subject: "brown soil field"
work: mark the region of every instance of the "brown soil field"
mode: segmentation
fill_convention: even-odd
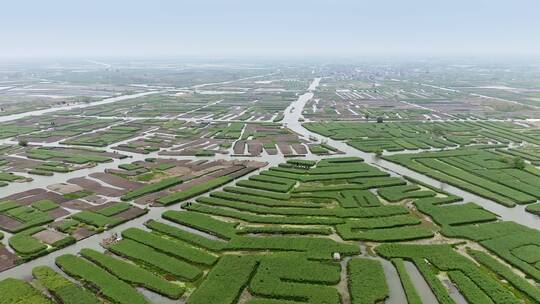
[[[4,247],[0,247],[0,272],[10,268],[16,265],[17,263],[18,257],[14,254],[10,252]]]
[[[144,185],[143,183],[129,181],[120,177],[111,174],[105,173],[93,173],[88,176],[90,176],[94,178],[96,178],[106,183],[116,187],[125,189],[130,190],[136,189]]]
[[[45,243],[50,245],[66,237],[66,236],[59,232],[50,230],[43,230],[31,236]]]
[[[5,215],[1,214],[0,215],[0,227],[4,230],[6,230],[11,231],[23,223],[19,221]]]
[[[95,181],[82,177],[80,178],[74,178],[67,181],[74,184],[75,184],[87,190],[106,196],[117,197],[122,195],[126,193],[126,190],[121,190],[109,187],[106,187]]]

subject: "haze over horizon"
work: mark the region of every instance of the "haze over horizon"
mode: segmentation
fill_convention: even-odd
[[[540,56],[540,39],[535,39],[540,22],[536,15],[540,8],[540,2],[531,0],[506,1],[462,0],[447,2],[421,0],[403,1],[375,1],[356,0],[332,1],[324,0],[302,1],[287,1],[279,0],[266,2],[241,0],[223,1],[202,0],[196,1],[100,1],[85,2],[60,0],[52,2],[23,0],[4,4],[0,14],[1,37],[3,41],[0,56],[4,58],[23,57],[134,56],[304,56],[421,55],[489,55]]]

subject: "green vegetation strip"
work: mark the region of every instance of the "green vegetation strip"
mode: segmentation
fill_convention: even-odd
[[[164,205],[168,205],[180,202],[189,199],[193,197],[204,193],[213,189],[221,186],[233,180],[233,178],[226,176],[222,176],[201,184],[192,187],[186,190],[180,191],[164,197],[158,199],[157,203]]]
[[[441,283],[436,274],[440,271],[448,273],[453,282],[455,283],[463,295],[470,301],[482,303],[520,303],[515,297],[501,282],[484,271],[469,259],[458,253],[451,245],[429,245],[407,244],[384,244],[379,246],[375,249],[377,253],[387,259],[398,258],[413,260],[439,300],[440,303],[452,303],[445,288],[441,287]]]
[[[71,217],[78,221],[97,227],[111,227],[120,224],[124,220],[111,217],[85,210],[75,214]]]
[[[124,239],[108,247],[108,249],[118,255],[123,256],[143,264],[151,269],[155,269],[163,273],[167,273],[179,278],[185,279],[191,281],[198,279],[202,275],[202,271],[196,267],[192,265],[163,253],[157,251],[150,247],[128,239]]]
[[[469,250],[468,252],[475,260],[489,269],[499,276],[501,278],[509,282],[513,287],[522,292],[528,296],[536,302],[540,302],[540,290],[535,286],[531,284],[524,278],[518,275],[511,269],[502,264],[485,252],[473,250]]]
[[[151,193],[163,190],[178,184],[182,183],[184,181],[179,177],[170,177],[172,178],[167,178],[160,181],[156,183],[150,184],[137,189],[131,191],[121,197],[123,201],[131,200],[138,197]]]
[[[236,231],[235,227],[239,224],[234,222],[226,222],[219,220],[207,215],[193,212],[177,211],[170,210],[163,213],[162,217],[168,220],[211,234],[224,239],[230,239],[236,235]]]
[[[48,246],[31,236],[34,234],[43,230],[43,227],[35,227],[19,233],[13,235],[8,241],[10,246],[19,254],[25,256],[37,256],[46,252]]]
[[[237,233],[242,234],[302,234],[300,235],[309,234],[313,234],[328,235],[332,234],[332,230],[330,227],[312,226],[249,226],[244,226],[239,229]]]
[[[453,270],[455,271],[449,271],[447,274],[451,281],[455,283],[461,293],[469,303],[488,304],[494,303],[486,293],[467,276],[463,272]],[[497,303],[505,303],[503,302],[494,302]]]
[[[137,292],[138,291],[128,284],[118,279],[108,272],[83,259],[69,254],[56,257],[56,264],[65,272],[69,275],[89,284],[99,290],[104,297],[114,303],[123,304],[146,304],[150,303],[147,299]]]
[[[181,297],[185,290],[185,289],[178,285],[161,278],[146,270],[138,266],[91,249],[81,249],[80,255],[98,265],[117,277],[133,285],[143,287],[173,299],[177,299]]]
[[[110,217],[122,212],[123,212],[131,208],[131,205],[127,203],[120,202],[109,206],[104,208],[97,211],[95,212],[97,213],[107,217]]]
[[[188,300],[186,304],[207,304],[211,303],[230,304],[236,303],[242,291],[248,283],[257,265],[257,260],[253,257],[248,255],[244,256],[236,255],[223,255],[213,269],[209,273],[206,279],[199,288],[195,290]]]
[[[158,235],[136,228],[129,228],[122,232],[122,237],[133,240],[140,243],[151,247],[166,254],[194,263],[201,264],[209,266],[214,264],[217,261],[217,257],[202,249],[196,248],[178,240],[172,240],[158,236]]]
[[[75,284],[56,272],[52,269],[46,266],[37,266],[32,271],[33,277],[55,297],[63,304],[99,304],[102,302],[96,298],[96,296],[89,291]]]
[[[41,211],[49,211],[58,208],[59,206],[58,204],[49,200],[41,200],[35,202],[31,205],[32,207]]]
[[[9,278],[4,280],[0,281],[0,304],[52,304],[53,302],[48,299],[35,289],[27,282],[17,279]]]
[[[382,266],[379,261],[362,258],[353,258],[348,262],[347,267],[348,286],[352,304],[374,304],[382,301],[388,296],[389,292]]]
[[[396,259],[392,259],[392,262],[395,266],[398,273],[399,277],[407,298],[407,302],[410,304],[422,304],[422,301],[416,290],[416,289],[409,275],[404,263],[403,259],[398,258]]]
[[[213,251],[221,251],[225,247],[226,243],[222,241],[207,238],[198,234],[193,233],[158,221],[151,220],[144,224],[149,228],[156,232],[178,240],[184,241],[195,246],[207,249]]]
[[[303,299],[304,303],[323,304],[337,304],[341,303],[339,294],[334,286],[327,286],[339,283],[340,279],[341,268],[339,264],[317,261],[308,260],[305,255],[294,253],[283,253],[285,254],[267,255],[261,258],[259,266],[249,285],[249,290],[251,294],[262,298],[255,303],[270,303],[284,299]]]

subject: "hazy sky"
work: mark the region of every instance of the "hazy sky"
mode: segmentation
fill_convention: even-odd
[[[427,55],[514,54],[540,55],[540,0],[296,0],[196,0],[191,1],[177,0],[46,0],[3,0],[0,11],[0,57],[23,56],[149,56],[164,55],[229,56],[240,55],[345,56],[411,54]]]

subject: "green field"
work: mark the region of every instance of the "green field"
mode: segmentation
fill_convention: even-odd
[[[246,290],[251,294],[250,304],[288,303],[341,303],[344,286],[351,303],[380,303],[390,295],[384,266],[374,255],[386,259],[396,266],[408,303],[422,303],[419,294],[404,263],[409,261],[415,265],[440,303],[454,303],[443,282],[451,281],[470,303],[490,303],[533,303],[540,295],[531,282],[516,274],[512,269],[519,269],[532,280],[540,283],[540,237],[538,232],[515,223],[499,221],[496,215],[471,202],[462,203],[461,198],[413,181],[393,176],[363,162],[360,157],[326,158],[320,161],[290,160],[218,190],[212,190],[233,180],[227,177],[214,179],[159,199],[165,205],[182,202],[181,206],[163,212],[160,220],[145,221],[144,227],[122,229],[120,240],[104,245],[102,251],[84,248],[77,255],[67,254],[55,258],[61,273],[46,267],[34,267],[32,282],[43,287],[56,297],[50,301],[61,303],[93,303],[103,300],[113,303],[152,303],[140,287],[170,299],[185,299],[187,303],[238,303]],[[111,204],[103,208],[75,213],[56,229],[67,231],[84,224],[101,230],[123,223],[116,216],[133,207],[128,200],[176,185],[181,179],[166,179],[129,192],[124,198],[125,202]],[[22,256],[32,257],[50,252],[49,247],[32,236],[46,228],[39,226],[21,232],[10,238],[8,243]],[[42,212],[55,209],[57,205],[49,201],[39,201],[27,207]],[[0,212],[17,215],[21,206],[12,202],[4,202],[0,208]],[[468,239],[481,245],[486,251],[473,251],[458,240]],[[428,244],[439,237],[451,238],[448,244]],[[483,154],[477,160],[493,167],[495,163]],[[10,293],[17,294],[8,280],[3,282]],[[369,255],[363,254],[358,242],[364,243]],[[74,281],[66,280],[61,274],[71,277]],[[495,153],[480,149],[478,153]]]
[[[462,148],[453,150],[433,152],[424,152],[412,154],[400,154],[383,157],[386,159],[436,179],[492,200],[508,207],[512,207],[517,204],[530,204],[540,198],[540,192],[537,186],[540,182],[540,170],[533,166],[523,162],[521,158],[503,153],[498,149],[485,147],[483,148]]]

